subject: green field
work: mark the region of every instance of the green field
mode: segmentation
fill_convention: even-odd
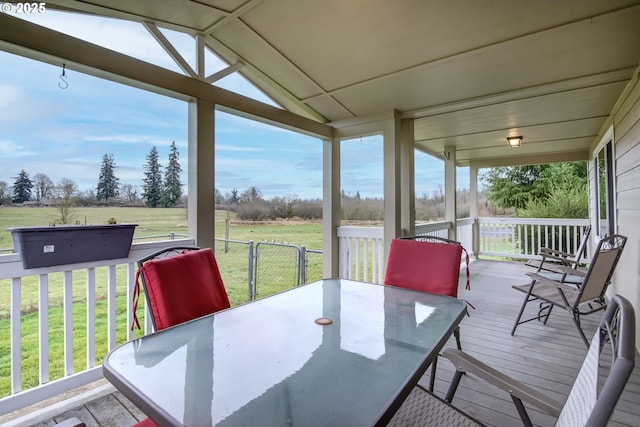
[[[265,223],[237,222],[232,214],[220,210],[215,217],[216,237],[225,237],[227,217],[229,221],[229,239],[244,242],[252,241],[260,251],[258,270],[258,298],[291,286],[295,279],[295,249],[289,245],[303,246],[312,250],[321,250],[322,242],[321,223],[288,221]],[[76,208],[75,217],[82,224],[104,224],[112,216],[120,223],[139,223],[134,238],[138,241],[144,241],[152,236],[166,236],[173,232],[179,235],[187,235],[187,220],[186,209],[116,208]],[[38,385],[38,276],[23,277],[21,286],[22,336],[22,388],[26,389]],[[216,256],[233,305],[246,302],[248,297],[247,274],[247,243],[232,243],[225,249],[224,243],[218,242],[216,246]],[[62,272],[48,275],[50,380],[62,377],[64,370],[62,363],[63,344],[62,303]],[[8,227],[49,225],[56,216],[55,208],[0,207],[0,250],[13,247]],[[84,272],[79,271],[73,277],[74,345],[74,367],[77,372],[86,369],[86,287]],[[10,394],[10,279],[0,280],[0,397]],[[97,268],[96,273],[96,312],[98,321],[96,325],[97,365],[107,350],[107,268]],[[117,342],[122,342],[127,339],[126,311],[128,302],[126,298],[126,267],[120,266],[116,270]],[[309,280],[321,278],[321,254],[312,254],[308,261]],[[143,308],[139,306],[138,314],[142,321]]]
[[[144,208],[106,207],[104,208],[76,208],[74,218],[81,224],[106,224],[108,219],[113,217],[120,223],[138,223],[134,238],[138,239],[150,236],[167,235],[172,232],[187,235],[187,211],[183,208]],[[311,249],[321,249],[322,244],[321,227],[320,222],[288,221],[263,223],[241,222],[235,221],[235,214],[224,211],[216,211],[215,220],[216,237],[225,237],[225,219],[230,218],[230,229],[229,238],[236,240],[270,241],[278,240],[300,245],[304,245]],[[8,227],[29,226],[48,226],[57,215],[56,208],[0,207],[0,249],[12,248],[13,244]]]

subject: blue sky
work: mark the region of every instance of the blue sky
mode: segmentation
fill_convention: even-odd
[[[62,67],[42,63],[0,51],[0,66],[3,71],[0,83],[0,179],[11,185],[22,168],[32,177],[37,173],[45,173],[56,183],[63,177],[74,180],[81,190],[95,189],[102,157],[107,153],[113,154],[117,166],[116,173],[122,183],[136,185],[141,193],[145,157],[154,145],[159,150],[160,163],[166,163],[170,143],[174,140],[180,151],[184,185],[186,184],[187,130],[187,106],[184,102],[68,70],[66,72],[67,89],[60,89]],[[259,188],[265,197],[284,196],[314,198],[322,196],[322,149],[321,140],[223,113],[216,112],[216,187],[225,194],[235,187],[241,192],[251,186]],[[43,14],[22,16],[34,22],[178,72],[177,66],[140,24],[47,11]],[[382,137],[374,136],[342,142],[342,187],[347,193],[376,198],[382,196]],[[443,162],[416,152],[416,195],[431,194],[443,185]],[[266,97],[241,77],[235,74],[215,83],[222,87],[270,103]],[[190,37],[174,32],[164,33],[192,65],[195,42]],[[208,74],[226,66],[210,54],[206,59]],[[468,187],[467,173],[459,173],[458,187]]]

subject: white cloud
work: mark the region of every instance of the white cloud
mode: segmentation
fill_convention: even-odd
[[[224,144],[216,144],[216,148],[215,146],[216,151],[221,150],[219,151],[236,152],[259,152],[264,151],[263,149],[256,147],[243,146],[239,146]]]
[[[88,135],[83,137],[83,140],[87,141],[102,142],[129,144],[143,144],[149,146],[163,146],[167,145],[167,138],[162,136],[153,135],[131,134],[108,134],[106,135]]]
[[[14,85],[0,85],[0,110],[7,111],[14,103],[18,101],[21,97],[22,92],[20,88]]]
[[[7,160],[24,157],[25,156],[31,156],[37,154],[35,151],[29,150],[25,147],[19,144],[12,141],[4,140],[0,140],[0,159],[3,159],[0,162],[0,169],[2,169],[9,166],[8,161],[6,165],[3,164],[5,160]]]

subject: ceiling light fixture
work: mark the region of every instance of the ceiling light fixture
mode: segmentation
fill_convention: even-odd
[[[520,147],[522,142],[523,137],[521,136],[516,136],[514,137],[507,137],[507,140],[510,146],[513,147]]]

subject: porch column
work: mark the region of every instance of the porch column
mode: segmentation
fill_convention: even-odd
[[[470,194],[470,217],[473,221],[472,226],[472,247],[471,249],[476,258],[479,251],[479,235],[478,212],[478,169],[476,166],[470,165],[469,170]]]
[[[215,186],[214,179],[214,130],[215,123],[214,114],[214,104],[199,99],[189,102],[188,117],[189,128],[188,133],[188,222],[189,235],[195,239],[198,246],[214,248],[214,221],[215,209],[214,190]]]
[[[340,141],[333,139],[325,139],[323,142],[323,218],[322,222],[323,244],[323,277],[339,277],[339,241],[337,235],[337,229],[340,225],[341,219],[341,212],[340,203],[341,197],[340,186]]]
[[[456,240],[457,238],[457,222],[456,215],[457,205],[456,182],[456,151],[455,146],[445,146],[444,150],[445,160],[445,220],[450,222],[452,224],[448,235],[449,239]]]
[[[401,204],[400,195],[400,189],[401,177],[400,172],[401,134],[401,121],[398,114],[394,111],[393,118],[386,120],[383,133],[383,144],[384,172],[383,176],[384,196],[384,245],[385,249],[384,254],[385,264],[388,256],[391,240],[396,237],[400,236],[401,227],[400,220],[400,208]]]
[[[401,149],[400,158],[400,196],[401,204],[400,219],[402,235],[406,235],[411,236],[415,235],[415,160],[414,137],[414,123],[413,119],[402,119],[400,125],[400,145]]]

